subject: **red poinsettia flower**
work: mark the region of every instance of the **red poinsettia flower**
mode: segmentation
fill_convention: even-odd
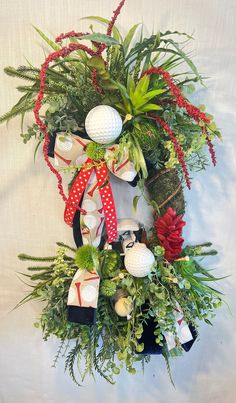
[[[157,236],[160,244],[165,250],[165,256],[164,254],[165,259],[171,262],[179,257],[182,250],[182,245],[184,240],[181,236],[183,227],[186,223],[182,219],[182,215],[177,215],[175,210],[168,208],[164,215],[156,220],[154,224],[156,231]]]

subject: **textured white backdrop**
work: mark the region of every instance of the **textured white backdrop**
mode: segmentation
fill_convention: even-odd
[[[0,126],[1,162],[0,176],[1,180],[1,275],[0,308],[1,312],[0,331],[0,403],[20,403],[111,402],[184,403],[235,403],[236,353],[235,298],[236,287],[235,272],[236,224],[235,153],[236,139],[235,135],[236,51],[236,4],[234,0],[171,0],[164,2],[160,0],[128,0],[117,24],[124,34],[133,23],[144,21],[147,32],[170,29],[194,33],[195,39],[192,46],[195,54],[195,61],[202,73],[210,78],[207,82],[207,88],[200,88],[199,99],[208,105],[209,112],[213,113],[224,134],[224,144],[217,146],[218,166],[214,169],[210,167],[207,172],[196,176],[191,192],[186,193],[188,204],[186,238],[191,242],[211,240],[219,251],[219,256],[211,261],[218,273],[233,275],[223,285],[233,316],[224,308],[219,312],[213,328],[202,326],[201,339],[183,358],[173,362],[173,374],[176,385],[176,391],[170,385],[163,360],[155,356],[143,376],[141,372],[137,377],[122,375],[114,387],[99,379],[95,382],[91,379],[86,381],[83,388],[78,389],[63,371],[63,364],[55,369],[50,367],[57,347],[57,341],[43,342],[39,331],[31,325],[41,310],[37,303],[28,304],[16,311],[9,312],[24,294],[27,288],[16,278],[16,272],[24,269],[25,265],[18,263],[16,256],[20,251],[35,254],[51,254],[54,250],[56,241],[61,240],[73,244],[71,231],[63,222],[63,204],[56,192],[56,182],[47,169],[39,152],[35,165],[32,158],[34,144],[23,145],[19,136],[19,120],[12,121],[8,127]],[[13,86],[19,83],[5,76],[2,70],[4,66],[25,64],[24,56],[35,64],[43,62],[43,54],[40,41],[30,25],[36,25],[53,37],[61,32],[86,29],[88,23],[79,21],[80,17],[88,15],[101,15],[108,18],[118,2],[111,0],[0,0],[0,113],[5,112],[19,96]],[[120,201],[131,200],[131,188]],[[129,216],[131,211],[124,211],[119,207],[120,216]],[[142,220],[140,207],[137,216]]]

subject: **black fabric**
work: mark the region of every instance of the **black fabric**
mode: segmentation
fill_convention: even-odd
[[[140,353],[137,354],[148,355],[157,355],[162,354],[162,347],[158,345],[155,340],[157,338],[154,334],[156,323],[155,323],[153,318],[150,318],[147,322],[147,323],[143,325],[143,331],[141,339],[139,340],[139,344],[144,343],[144,350]]]
[[[56,137],[56,133],[54,134],[50,134],[49,139],[48,154],[49,157],[54,158],[54,152]]]
[[[87,325],[94,325],[96,322],[96,310],[95,308],[74,306],[70,305],[71,306],[68,306],[67,314],[67,318],[69,322],[70,322]]]
[[[191,333],[193,338],[192,340],[186,343],[182,344],[183,349],[187,352],[189,351],[197,338],[197,332],[195,328],[190,324],[189,327]]]
[[[81,211],[77,210],[74,217],[73,222],[73,235],[75,243],[77,247],[78,248],[83,245],[82,236],[80,226],[80,212]],[[80,204],[81,206],[81,203]]]
[[[162,354],[162,347],[158,345],[155,340],[157,338],[154,334],[156,323],[154,320],[154,318],[150,318],[147,322],[147,323],[143,325],[143,333],[141,338],[138,343],[144,343],[144,350],[140,353],[137,354],[149,355],[153,355]],[[197,338],[197,333],[194,327],[190,324],[189,327],[191,333],[193,338],[192,340],[186,343],[182,344],[183,349],[187,352],[189,351]]]

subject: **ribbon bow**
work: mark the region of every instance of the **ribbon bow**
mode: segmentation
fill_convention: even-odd
[[[128,149],[117,144],[110,146],[106,148],[104,158],[98,162],[86,156],[86,148],[91,141],[78,136],[64,133],[57,133],[54,152],[54,165],[63,167],[71,165],[77,167],[81,167],[69,193],[64,214],[64,221],[72,227],[75,214],[79,208],[82,213],[80,219],[83,244],[91,243],[95,246],[99,246],[103,222],[105,221],[108,239],[108,243],[113,242],[117,237],[117,221],[115,204],[110,183],[110,172],[119,178],[124,180],[130,182],[134,179],[137,173],[132,162],[129,159]],[[79,205],[84,194],[80,209]],[[119,153],[119,158],[116,157]]]

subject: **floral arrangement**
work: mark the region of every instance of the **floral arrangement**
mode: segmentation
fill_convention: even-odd
[[[32,300],[44,301],[45,305],[36,326],[41,328],[46,341],[52,334],[61,341],[54,365],[61,356],[65,357],[65,366],[76,383],[96,372],[112,383],[123,367],[133,375],[136,371],[136,362],[147,364],[152,354],[163,354],[170,374],[169,358],[189,350],[198,336],[199,319],[211,324],[215,309],[222,304],[222,293],[211,286],[218,279],[202,263],[203,256],[216,254],[209,242],[192,246],[184,246],[183,234],[185,205],[183,187],[191,188],[191,172],[207,168],[208,160],[205,151],[207,146],[212,163],[217,164],[212,141],[222,137],[211,115],[205,112],[205,106],[193,106],[187,97],[195,90],[194,83],[202,83],[202,78],[193,62],[183,48],[192,38],[185,33],[165,31],[144,38],[140,24],[135,24],[124,38],[114,24],[125,2],[121,0],[110,21],[100,17],[86,17],[106,25],[106,33],[88,32],[70,32],[60,35],[53,41],[37,28],[37,32],[51,49],[40,69],[31,65],[5,68],[6,74],[26,80],[29,84],[16,87],[23,95],[10,111],[1,117],[0,121],[6,121],[18,115],[22,116],[21,135],[25,144],[33,137],[37,142],[35,155],[42,142],[44,159],[57,180],[59,193],[65,202],[64,221],[73,228],[76,248],[60,242],[55,256],[41,257],[20,254],[19,259],[33,262],[25,276],[32,281],[31,291],[17,306]],[[135,211],[140,197],[144,197],[149,207],[153,209],[153,226],[149,229],[132,219],[118,219],[110,181],[112,175],[140,188],[140,195],[132,199]],[[35,123],[24,129],[24,116],[29,111],[34,111]],[[68,174],[68,196],[65,188],[62,173]],[[91,46],[84,45],[84,41],[91,41]]]

